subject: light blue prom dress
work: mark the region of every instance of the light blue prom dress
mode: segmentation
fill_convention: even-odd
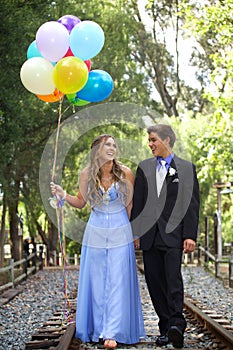
[[[82,245],[78,289],[76,320],[76,338],[80,338],[84,342],[98,342],[100,338],[107,339],[113,339],[120,343],[127,344],[133,344],[138,342],[145,337],[145,333],[137,274],[133,239],[131,228],[126,209],[123,203],[122,195],[119,191],[119,186],[117,182],[111,186],[107,193],[104,193],[105,200],[98,206],[96,205],[92,210],[85,230]]]

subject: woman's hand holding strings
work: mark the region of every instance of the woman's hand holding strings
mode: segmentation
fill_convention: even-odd
[[[65,199],[66,193],[60,185],[54,184],[54,182],[51,182],[50,185],[52,195],[55,196],[55,195],[59,197],[61,199]]]

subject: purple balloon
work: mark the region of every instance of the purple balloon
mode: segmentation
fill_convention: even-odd
[[[69,32],[71,32],[71,31],[75,25],[81,22],[81,20],[77,17],[73,15],[65,15],[58,19],[58,22],[62,24],[66,27]]]

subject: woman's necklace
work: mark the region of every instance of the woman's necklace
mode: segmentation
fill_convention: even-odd
[[[111,183],[112,177],[113,176],[108,176],[110,177],[101,177],[101,182],[103,182],[103,187],[101,184],[100,188],[102,192],[103,203],[107,205],[108,205],[109,202],[111,198],[110,199],[109,191],[111,187],[112,186],[109,186],[110,181]],[[104,183],[108,183],[108,186],[104,186]]]
[[[110,181],[112,178],[112,176],[108,176],[110,177],[101,177],[101,182],[102,180],[106,181]]]
[[[107,190],[110,186],[109,185],[111,184],[112,180],[112,176],[108,176],[110,177],[101,177],[101,184],[102,186],[105,190],[106,192]]]
[[[106,191],[101,185],[100,188],[102,192],[103,203],[107,205],[108,205],[111,198],[109,194],[109,192],[110,188],[109,187]]]

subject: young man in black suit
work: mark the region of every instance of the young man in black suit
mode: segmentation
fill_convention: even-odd
[[[154,157],[145,160],[139,163],[136,173],[131,221],[135,237],[141,237],[135,239],[135,249],[143,249],[143,256],[145,276],[152,302],[159,319],[159,326],[160,334],[156,340],[157,345],[162,346],[171,343],[177,348],[183,347],[184,334],[186,323],[183,313],[183,302],[184,294],[181,270],[182,258],[183,253],[194,252],[197,235],[199,216],[199,188],[195,166],[191,163],[175,155],[172,149],[176,139],[175,133],[169,125],[159,124],[147,128],[150,149]]]

